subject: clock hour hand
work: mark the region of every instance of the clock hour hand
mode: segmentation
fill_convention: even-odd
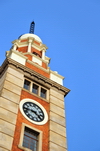
[[[37,117],[41,119],[41,118],[38,111],[33,107],[29,106],[28,108],[31,112],[35,114],[36,116]]]
[[[37,121],[40,121],[44,119],[44,115],[41,110],[40,110],[38,106],[35,106],[28,103],[29,104],[24,104],[23,108],[24,106],[24,108],[30,116],[37,119]],[[35,120],[34,118],[33,120]]]
[[[39,111],[34,107],[29,107],[29,109],[37,115],[39,115]]]
[[[35,108],[30,106],[24,105],[24,108],[28,109],[34,112],[36,112],[36,109]]]
[[[30,110],[35,113],[35,114],[39,119],[43,119],[42,115],[40,115],[39,111],[34,108],[35,107],[30,107]]]
[[[29,109],[28,113],[33,117],[37,117],[37,115],[31,111]]]

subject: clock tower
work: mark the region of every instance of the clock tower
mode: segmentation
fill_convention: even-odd
[[[66,132],[65,118],[64,103],[64,98],[70,90],[63,86],[63,81],[64,77],[60,75],[56,72],[51,70],[49,67],[50,58],[45,55],[47,47],[38,36],[34,34],[34,28],[35,24],[32,21],[30,28],[30,32],[26,34],[21,35],[18,39],[12,42],[12,46],[10,50],[6,52],[6,58],[0,68],[0,151],[59,151],[67,151]]]

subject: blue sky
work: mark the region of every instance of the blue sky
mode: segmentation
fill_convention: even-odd
[[[52,70],[56,71],[65,77],[64,86],[72,90],[65,99],[65,104],[67,123],[68,151],[100,151],[100,41],[100,0],[58,0],[47,0],[40,1],[28,0],[8,0],[10,1],[4,0],[0,2],[0,16],[1,20],[0,25],[0,65],[5,58],[5,51],[9,50],[11,46],[11,41],[17,39],[21,34],[28,33],[29,31],[30,22],[34,20],[36,24],[35,29],[35,33],[42,39],[43,43],[47,45],[49,49],[47,51],[46,55],[51,58],[50,66]]]

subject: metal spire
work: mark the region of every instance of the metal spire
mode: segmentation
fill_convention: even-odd
[[[35,22],[33,20],[30,25],[30,29],[29,33],[30,33],[34,34]]]

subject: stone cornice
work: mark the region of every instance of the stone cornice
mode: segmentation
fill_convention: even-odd
[[[10,58],[6,58],[4,62],[0,68],[0,78],[7,67],[12,67],[18,69],[16,70],[20,70],[21,73],[22,71],[24,75],[29,78],[34,80],[39,83],[44,85],[48,88],[51,88],[56,89],[64,94],[65,97],[70,91],[69,89],[59,84],[48,78],[47,78],[31,69],[30,69],[27,67],[15,61]]]
[[[39,42],[33,38],[32,38],[30,36],[29,38],[25,39],[27,38],[23,39],[19,40],[20,39],[12,41],[12,44],[16,44],[19,48],[20,47],[28,46],[29,43],[29,39],[31,38],[32,39],[32,43],[32,47],[34,47],[40,51],[44,49],[46,51],[48,48],[46,45],[41,43],[41,45],[38,45],[34,43],[34,41]],[[28,40],[24,42],[19,42],[22,40]]]

